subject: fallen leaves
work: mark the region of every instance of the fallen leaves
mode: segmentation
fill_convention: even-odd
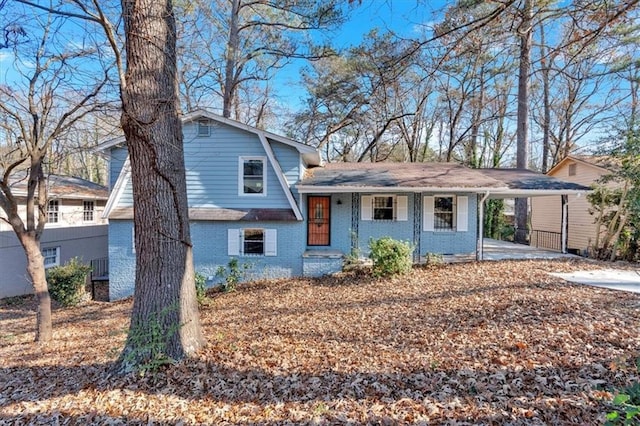
[[[403,279],[383,280],[348,274],[316,280],[302,279],[255,283],[243,286],[233,293],[215,293],[201,313],[208,344],[198,355],[163,372],[142,378],[108,376],[108,369],[124,342],[131,302],[97,303],[54,312],[55,342],[45,349],[31,343],[34,316],[32,301],[19,306],[0,303],[0,423],[63,424],[244,424],[253,423],[290,424],[507,423],[511,424],[602,423],[612,390],[639,380],[635,360],[640,354],[640,297],[632,294],[568,284],[545,273],[598,267],[586,262],[526,261],[522,262],[474,263],[419,268]]]

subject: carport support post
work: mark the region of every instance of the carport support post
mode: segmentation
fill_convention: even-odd
[[[564,194],[561,197],[561,210],[562,214],[561,223],[561,253],[566,254],[568,250],[568,195]]]
[[[478,230],[478,237],[476,251],[476,260],[483,260],[483,252],[484,218],[485,202],[489,196],[488,190],[482,197],[479,202],[478,211],[479,211]]]

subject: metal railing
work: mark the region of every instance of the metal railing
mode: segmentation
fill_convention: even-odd
[[[103,258],[93,259],[90,263],[91,269],[90,276],[92,295],[92,299],[96,300],[95,299],[95,282],[109,282],[109,268],[108,257]]]
[[[534,246],[538,248],[543,248],[558,251],[562,251],[561,233],[557,232],[538,230],[532,230],[530,234],[530,245]]]

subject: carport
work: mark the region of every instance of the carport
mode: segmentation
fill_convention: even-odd
[[[476,254],[477,260],[496,260],[500,258],[504,259],[551,258],[552,254],[568,256],[567,250],[568,214],[568,195],[583,195],[590,191],[590,188],[579,184],[563,181],[547,175],[524,169],[478,169],[485,175],[503,183],[504,187],[486,191],[479,202],[479,216],[478,241]],[[526,245],[498,241],[483,238],[484,228],[485,202],[489,199],[530,198],[540,196],[551,196],[561,196],[562,205],[561,248],[561,253],[531,247]],[[485,248],[487,252],[485,257]]]

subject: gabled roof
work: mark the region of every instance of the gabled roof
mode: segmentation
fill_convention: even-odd
[[[48,194],[49,198],[96,200],[106,200],[109,194],[108,190],[105,186],[77,177],[58,175],[47,175]],[[26,175],[24,179],[18,179],[9,185],[16,196],[27,196],[27,182]]]
[[[305,177],[296,187],[301,193],[320,192],[332,193],[351,192],[364,192],[379,193],[392,191],[401,192],[433,192],[437,193],[460,192],[490,193],[495,197],[500,196],[507,197],[557,194],[589,191],[588,187],[569,182],[565,182],[545,175],[527,170],[511,169],[473,169],[454,163],[331,163],[321,167],[307,170]]]
[[[182,122],[185,123],[206,119],[223,124],[258,135],[258,136],[290,146],[296,149],[301,155],[306,164],[311,167],[320,165],[322,162],[321,158],[316,148],[293,140],[283,136],[253,127],[237,121],[223,117],[205,110],[196,110],[182,116]],[[125,143],[125,139],[122,135],[121,137],[111,139],[101,143],[95,148],[100,152]]]
[[[598,168],[605,172],[615,171],[619,164],[619,160],[614,157],[607,155],[571,155],[566,157],[559,162],[547,172],[547,175],[552,175],[561,168],[568,163],[577,162]]]

